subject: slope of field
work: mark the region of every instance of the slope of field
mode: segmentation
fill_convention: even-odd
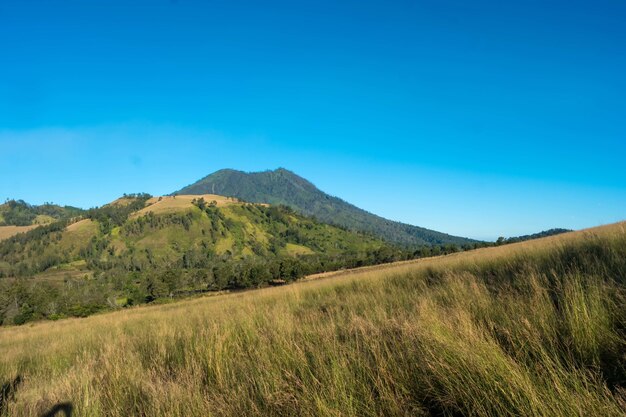
[[[36,416],[59,404],[73,407],[76,416],[188,416],[195,415],[244,416],[287,415],[312,416],[443,416],[623,416],[626,412],[626,223],[511,245],[398,264],[361,269],[281,287],[191,300],[167,305],[138,308],[86,318],[0,329],[0,381],[15,381],[14,398],[3,407],[8,415]]]
[[[19,233],[23,233],[33,229],[34,228],[38,227],[38,225],[18,226],[14,226],[0,226],[0,241],[11,237]]]
[[[469,244],[476,241],[386,219],[368,212],[333,196],[328,195],[317,188],[310,182],[290,171],[281,168],[273,171],[247,173],[230,169],[220,170],[174,193],[175,194],[196,194],[215,193],[239,198],[250,202],[275,204],[284,204],[307,216],[314,216],[322,221],[355,230],[376,235],[396,244],[411,245],[436,244]]]
[[[0,205],[0,242],[18,234],[27,232],[42,225],[46,225],[62,219],[68,219],[72,217],[81,215],[83,211],[77,208],[69,206],[60,206],[48,203],[39,206],[29,204],[20,200],[9,200]]]

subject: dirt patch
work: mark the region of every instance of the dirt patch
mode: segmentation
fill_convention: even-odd
[[[38,225],[31,225],[27,226],[0,226],[0,240],[4,240],[9,238],[17,234],[26,232],[40,226]]]

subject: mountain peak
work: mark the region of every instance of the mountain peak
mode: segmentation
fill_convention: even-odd
[[[294,173],[294,172],[282,167],[278,167],[280,168],[276,168],[273,172],[288,175],[296,176],[299,177],[298,175]]]
[[[277,205],[285,205],[304,215],[313,216],[328,223],[379,236],[391,242],[408,245],[456,243],[461,244],[473,242],[469,239],[457,237],[423,228],[389,220],[368,212],[320,190],[308,180],[285,168],[281,167],[276,169],[259,172],[245,172],[232,169],[221,169],[172,194],[190,194],[194,195],[209,194],[217,194],[235,197],[252,203],[267,203]]]

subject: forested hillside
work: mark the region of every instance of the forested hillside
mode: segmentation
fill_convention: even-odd
[[[20,323],[37,319],[87,315],[97,311],[208,291],[249,288],[292,281],[306,274],[408,258],[415,255],[414,251],[401,250],[375,237],[325,224],[296,213],[288,207],[244,203],[219,196],[186,196],[153,198],[144,194],[125,196],[108,205],[86,211],[79,221],[63,219],[17,235],[0,242],[0,323]]]
[[[31,205],[21,200],[9,200],[0,205],[0,226],[27,226],[37,224],[43,224],[50,223],[56,220],[66,219],[81,215],[83,210],[75,207],[67,206],[61,206],[50,203],[46,203],[42,205]]]

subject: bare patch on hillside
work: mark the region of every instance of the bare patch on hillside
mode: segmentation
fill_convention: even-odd
[[[10,225],[8,226],[0,226],[0,240],[4,240],[9,238],[17,234],[26,232],[35,228],[40,226],[39,225],[17,226]]]

